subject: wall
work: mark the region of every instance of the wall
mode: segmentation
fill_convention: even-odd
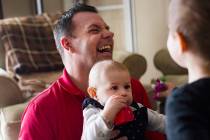
[[[13,17],[18,16],[31,15],[34,13],[35,8],[30,0],[18,0],[18,3],[17,0],[2,0],[3,10],[4,18]]]
[[[5,18],[11,17],[20,16],[34,15],[35,13],[35,0],[2,0],[3,9],[4,17]],[[50,12],[52,13],[57,11],[63,9],[63,0],[43,0],[44,6],[44,11],[46,12]]]
[[[153,62],[153,58],[156,52],[160,49],[166,47],[167,36],[168,32],[167,23],[167,13],[169,1],[167,0],[134,0],[134,12],[135,24],[136,34],[136,39],[137,39],[135,48],[136,51],[146,57],[147,62],[148,66],[146,73],[142,77],[141,81],[145,83],[150,83],[150,80],[157,77],[161,75],[161,74],[154,66]]]
[[[64,8],[63,0],[43,0],[45,12],[52,13],[57,12],[55,11],[59,11]]]

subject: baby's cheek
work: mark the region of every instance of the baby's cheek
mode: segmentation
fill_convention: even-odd
[[[128,103],[128,105],[131,105],[133,101],[133,97],[131,96],[129,96]]]
[[[104,96],[101,100],[101,104],[104,105],[105,105],[106,101],[107,102],[109,98],[108,96]]]

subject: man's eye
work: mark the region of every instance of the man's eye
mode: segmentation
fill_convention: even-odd
[[[118,86],[112,86],[111,89],[114,90],[118,90]]]
[[[124,88],[126,89],[130,89],[132,87],[129,85],[125,85]]]
[[[101,30],[96,28],[95,29],[91,29],[89,32],[93,33],[97,33]]]

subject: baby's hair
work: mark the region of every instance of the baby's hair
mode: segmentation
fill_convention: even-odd
[[[184,38],[187,43],[189,49],[199,56],[205,60],[209,61],[210,59],[210,30],[210,1],[208,0],[171,0],[169,11],[169,27],[171,32],[174,33],[176,32],[181,34]]]
[[[102,60],[104,61],[100,61],[93,65],[93,66],[90,71],[89,76],[89,86],[95,87],[97,83],[97,79],[101,76],[103,76],[101,75],[106,73],[104,72],[111,70],[126,71],[129,73],[129,72],[126,66],[121,63],[117,62],[113,60]]]

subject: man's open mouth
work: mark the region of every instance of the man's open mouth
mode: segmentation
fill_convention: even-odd
[[[108,52],[112,52],[112,49],[111,45],[105,45],[105,46],[98,48],[97,47],[97,51],[101,53]]]

